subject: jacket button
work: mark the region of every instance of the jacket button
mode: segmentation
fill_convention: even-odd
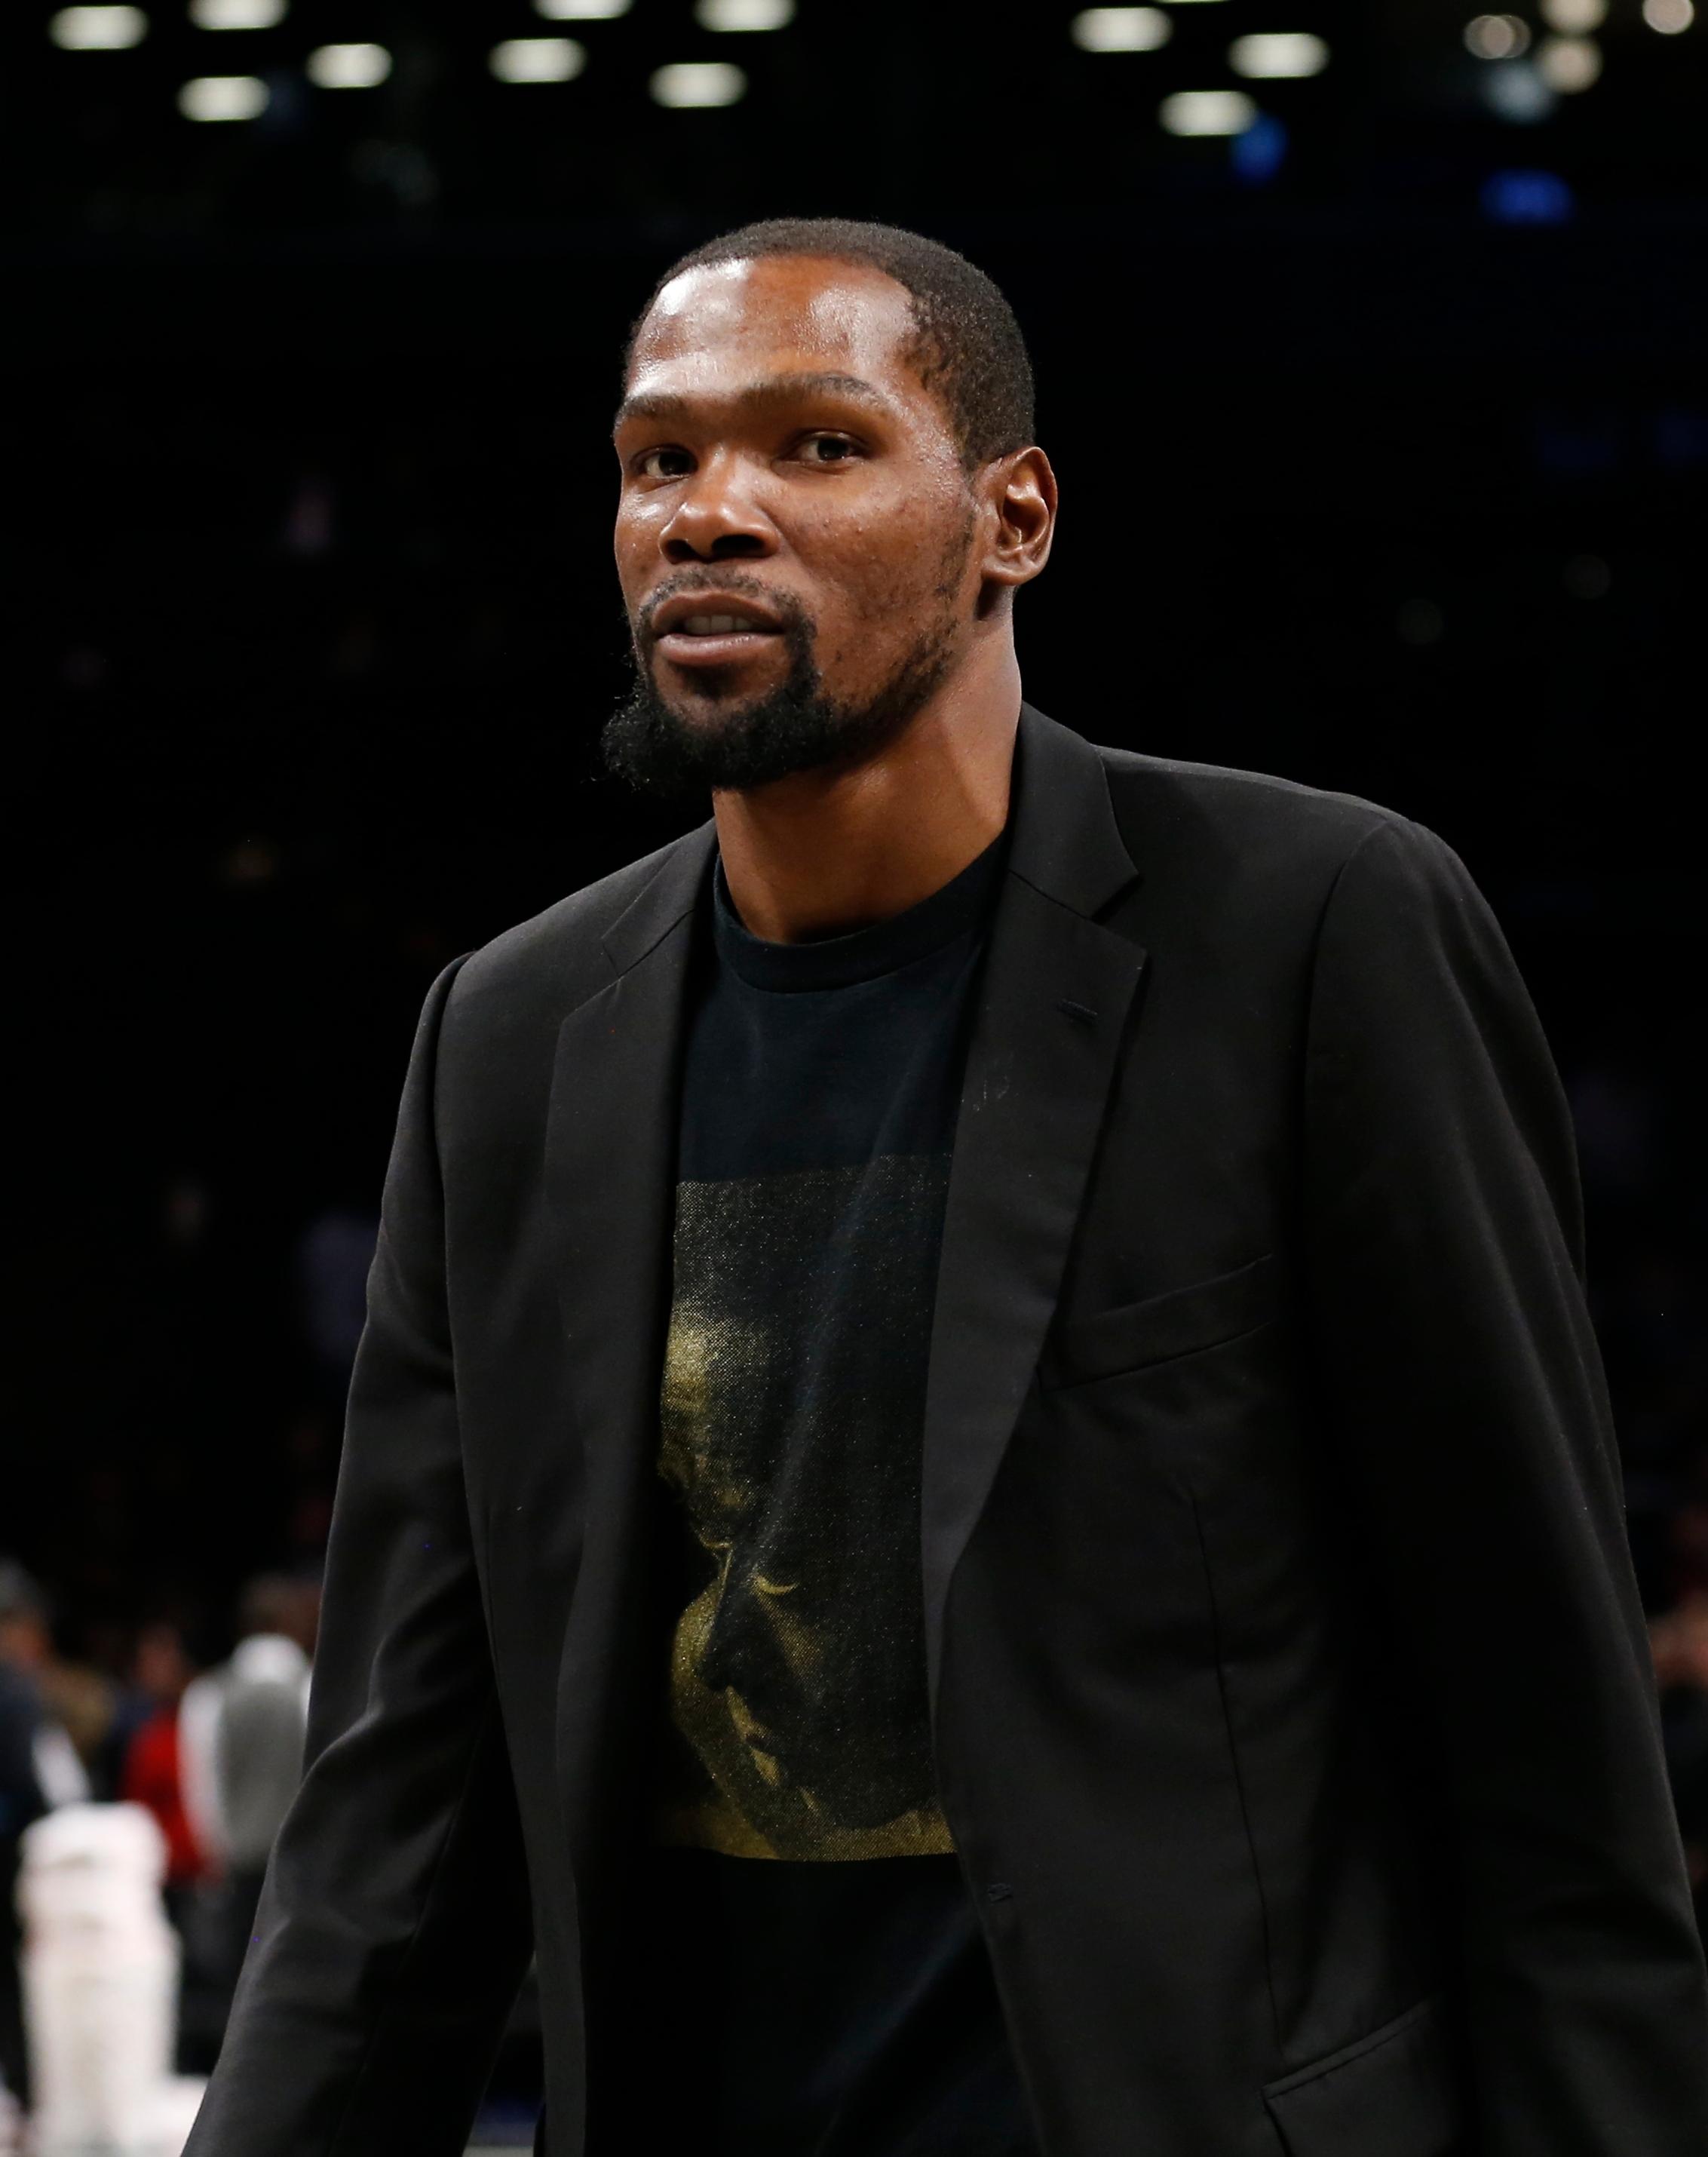
[[[1005,1882],[994,1882],[988,1884],[985,1890],[986,1899],[992,1902],[1000,1902],[1011,1898],[1013,1891],[1011,1885]]]

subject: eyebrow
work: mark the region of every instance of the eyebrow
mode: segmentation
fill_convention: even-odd
[[[832,396],[864,405],[878,413],[893,409],[891,399],[875,385],[858,377],[836,372],[800,371],[769,377],[713,400],[741,413],[749,413],[815,396]],[[677,394],[643,392],[624,399],[614,417],[613,433],[635,420],[669,420],[686,416],[700,400]]]

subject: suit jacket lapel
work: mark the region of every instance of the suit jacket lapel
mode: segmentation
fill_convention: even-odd
[[[584,1775],[586,1744],[614,1739],[635,1699],[630,1656],[644,1650],[643,1609],[655,1465],[651,1449],[671,1276],[671,1243],[679,1084],[695,903],[714,847],[710,822],[685,836],[603,939],[614,978],[564,1019],[558,1037],[547,1136],[547,1193],[557,1241],[568,1380],[582,1480],[583,1554],[559,1671],[560,1773],[567,1810],[576,1830],[592,1830],[587,1811],[593,1784],[621,1786],[622,1778]]]
[[[952,1575],[988,1495],[1030,1382],[1053,1310],[1145,953],[1092,918],[1134,882],[1137,873],[1118,832],[1101,759],[1089,744],[1023,706],[1017,745],[1008,872],[998,898],[970,1036],[949,1186],[933,1331],[923,1434],[922,1549],[929,1668],[934,1711],[941,1665],[944,1612]]]

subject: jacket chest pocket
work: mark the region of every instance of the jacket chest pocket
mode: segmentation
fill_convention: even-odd
[[[1039,1382],[1047,1392],[1141,1369],[1221,1345],[1259,1328],[1278,1313],[1279,1296],[1276,1259],[1272,1253],[1227,1273],[1138,1301],[1059,1320],[1052,1329],[1039,1365]]]

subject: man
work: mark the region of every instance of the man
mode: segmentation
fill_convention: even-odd
[[[246,1583],[239,1598],[237,1643],[229,1660],[192,1680],[184,1691],[177,1717],[177,1746],[183,1807],[200,1853],[214,1876],[202,1889],[203,1908],[193,1929],[214,1987],[229,2000],[247,1951],[270,1852],[301,1778],[311,1660],[319,1611],[317,1583],[282,1574],[263,1574]]]
[[[430,997],[404,1102],[337,1506],[305,1783],[276,1851],[229,2040],[190,2149],[196,2157],[453,2156],[532,1943],[538,1955],[550,2157],[657,2146],[769,2157],[1685,2157],[1708,2144],[1708,2014],[1621,1522],[1616,1461],[1582,1291],[1571,1133],[1537,1025],[1494,923],[1453,855],[1399,816],[1276,780],[1098,749],[1021,703],[1011,609],[1047,559],[1057,503],[1018,330],[995,288],[948,250],[896,230],[828,221],[749,227],[677,265],[635,327],[619,416],[616,552],[637,666],[608,754],[642,783],[709,785],[714,819],[450,969]]]

